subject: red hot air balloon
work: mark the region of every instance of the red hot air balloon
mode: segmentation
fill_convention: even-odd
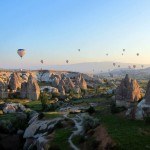
[[[17,51],[18,55],[22,58],[26,53],[26,50],[24,49],[18,49]]]

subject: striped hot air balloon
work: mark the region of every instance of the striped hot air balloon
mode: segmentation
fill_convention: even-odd
[[[26,50],[24,49],[18,49],[17,51],[18,55],[22,58],[26,53]]]

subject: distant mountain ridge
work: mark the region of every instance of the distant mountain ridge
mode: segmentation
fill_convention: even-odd
[[[61,70],[72,71],[86,73],[90,73],[95,74],[103,72],[106,72],[118,69],[124,69],[122,70],[127,69],[128,69],[128,66],[131,66],[136,65],[137,67],[137,69],[141,69],[141,64],[125,63],[116,62],[116,67],[113,66],[113,62],[89,62],[85,63],[72,64],[62,65],[56,65],[44,66],[42,67],[43,69],[52,70]],[[145,66],[144,64],[144,68],[150,67],[150,64],[146,64]],[[41,68],[38,66],[34,67],[31,68],[36,69]],[[119,68],[118,68],[118,64],[121,67]]]
[[[115,61],[116,65],[114,68],[113,63],[115,62],[87,62],[83,63],[73,64],[59,65],[55,65],[39,66],[32,66],[29,68],[23,68],[21,69],[36,70],[40,70],[42,68],[44,70],[52,70],[67,71],[71,71],[85,73],[98,74],[104,72],[109,72],[113,71],[118,72],[120,70],[128,70],[128,66],[132,66],[131,67],[136,64],[137,68],[136,70],[141,69],[141,66],[142,64],[125,63],[116,62]],[[150,64],[146,64],[145,66],[144,64],[144,68],[148,70],[145,70],[146,72],[150,70],[148,67],[150,67]],[[18,70],[14,68],[15,69],[10,69],[13,70]],[[118,68],[118,66],[119,64],[120,68]],[[133,69],[132,70],[133,72]]]

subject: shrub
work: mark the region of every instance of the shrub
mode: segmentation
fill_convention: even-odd
[[[87,111],[90,115],[91,114],[95,113],[95,108],[91,106],[87,109]]]
[[[115,102],[113,101],[110,106],[111,112],[113,114],[121,112],[127,109],[124,107],[117,107]]]
[[[38,118],[39,120],[43,119],[45,115],[43,114],[45,113],[39,113]]]
[[[148,116],[144,118],[146,124],[150,124],[150,116]]]
[[[84,131],[87,132],[88,130],[96,128],[100,123],[99,120],[88,115],[87,115],[83,117],[83,123]]]
[[[48,101],[48,94],[44,93],[46,92],[41,92],[39,99],[41,101],[42,105],[42,109],[45,110],[47,109]]]

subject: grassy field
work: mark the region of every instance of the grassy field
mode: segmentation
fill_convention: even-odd
[[[107,115],[101,116],[97,115],[97,119],[98,117],[100,119],[102,124],[106,127],[110,136],[117,142],[119,150],[145,150],[150,149],[150,125],[146,124],[144,121],[140,121],[130,120],[114,115]]]
[[[111,101],[107,98],[91,98],[89,99],[85,99],[75,100],[71,102],[75,105],[88,105],[88,103],[99,103],[100,105],[95,107],[96,111],[96,113],[92,116],[100,119],[101,124],[103,124],[106,128],[110,136],[115,140],[118,145],[118,149],[121,150],[146,150],[150,149],[150,124],[146,124],[145,121],[140,121],[130,120],[125,118],[118,115],[114,115],[110,113],[110,108],[109,106]],[[66,129],[62,128],[57,130],[56,129],[54,138],[52,142],[52,147],[54,147],[61,150],[69,150],[70,148],[68,142],[68,137],[69,137],[71,133],[71,129]],[[14,102],[19,102],[34,110],[38,111],[42,111],[42,106],[40,101],[36,101],[16,100],[11,101]],[[51,119],[62,116],[62,114],[58,112],[44,112],[46,120],[47,119]],[[0,120],[11,120],[17,115],[15,114],[7,114],[3,115],[0,115]],[[75,139],[76,142],[79,139]]]
[[[54,138],[51,144],[53,146],[49,149],[53,149],[66,150],[70,150],[71,149],[69,143],[68,144],[68,139],[71,134],[71,130],[69,129],[57,129],[55,132]]]

